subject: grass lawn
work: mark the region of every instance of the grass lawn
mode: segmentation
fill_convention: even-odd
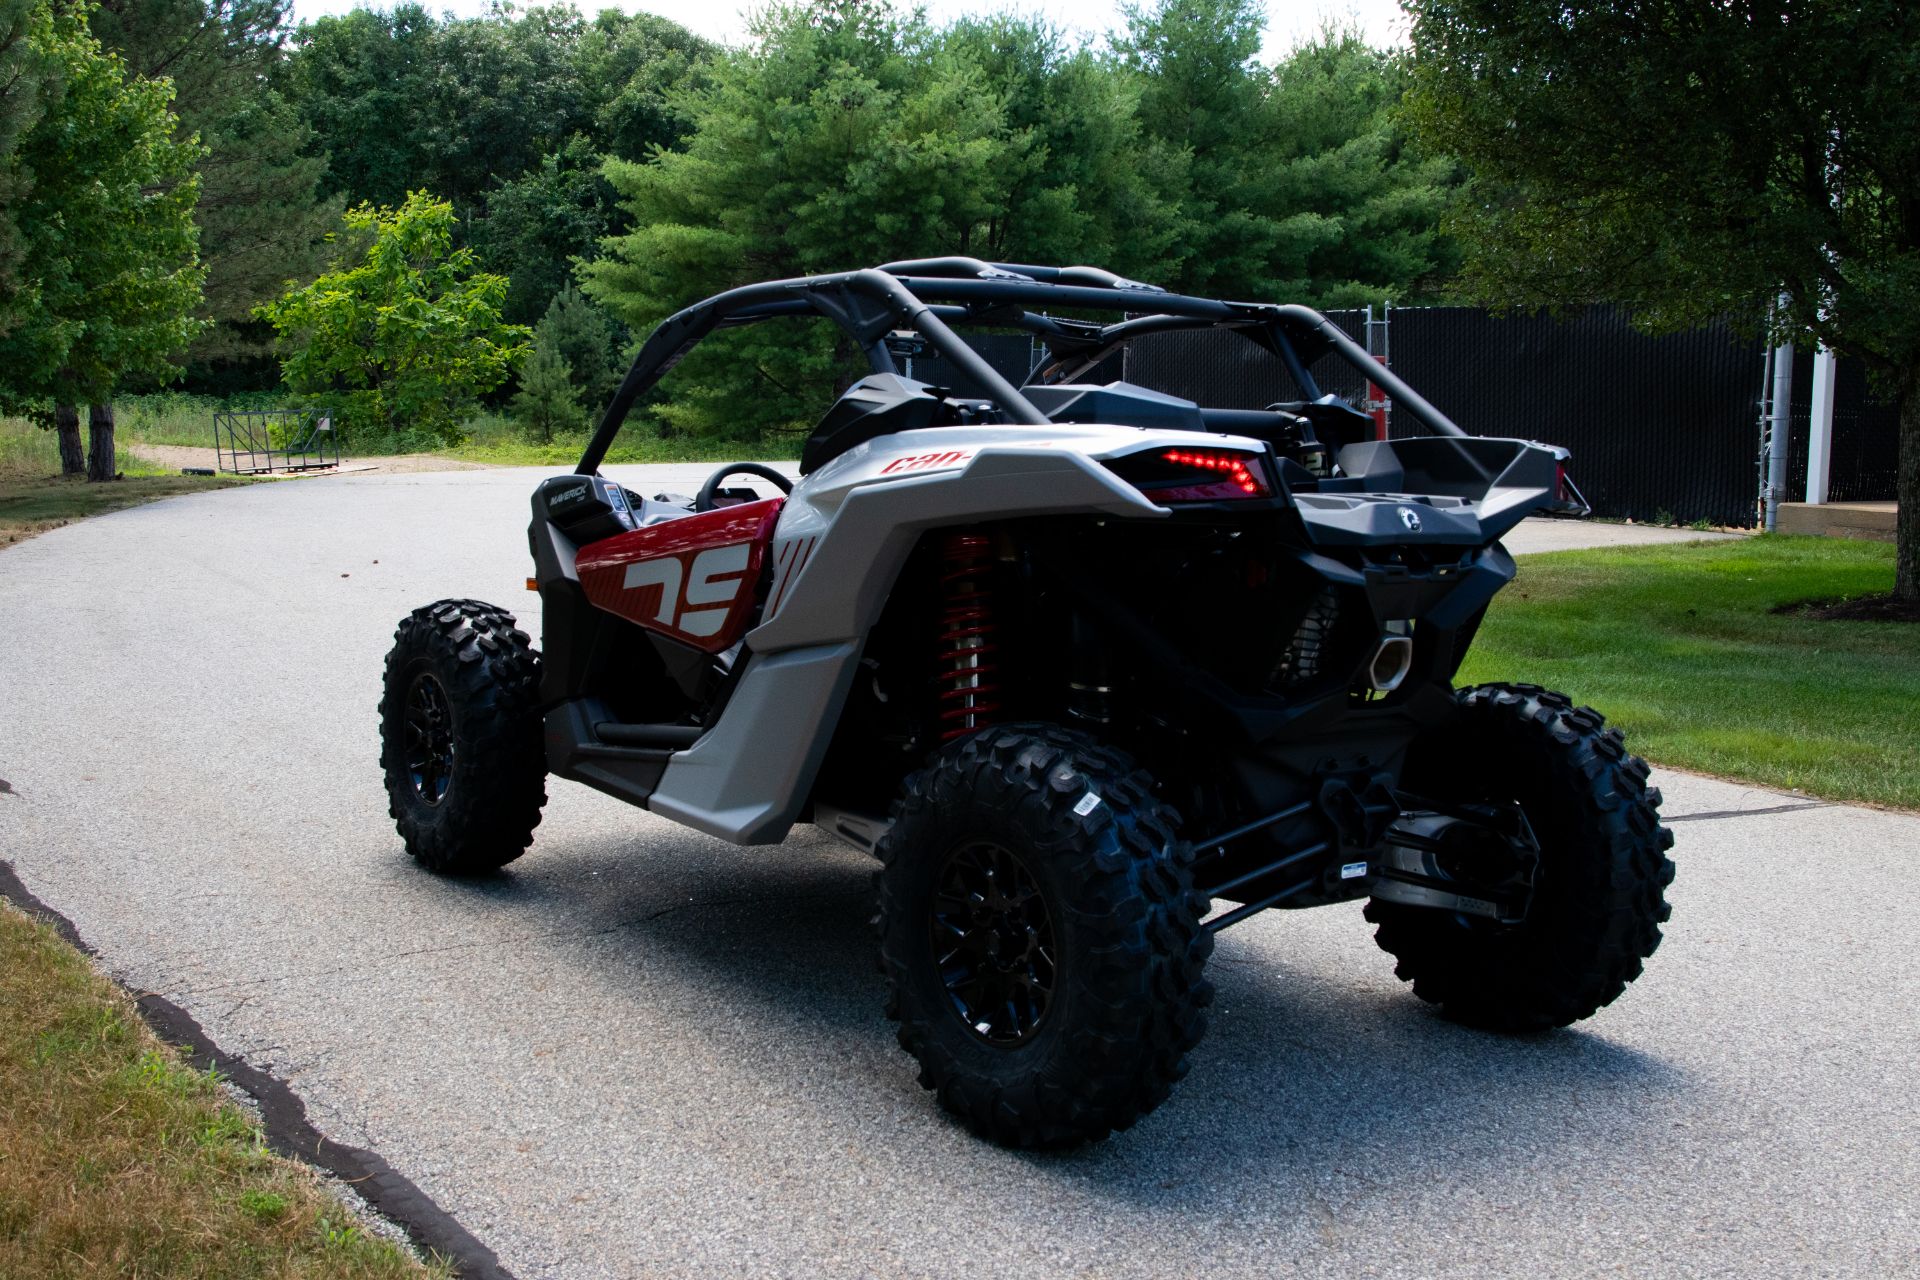
[[[1885,593],[1893,586],[1894,548],[1881,543],[1770,535],[1734,541],[1577,551],[1522,557],[1518,577],[1495,601],[1457,682],[1524,681],[1564,690],[1625,730],[1631,750],[1659,763],[1838,799],[1920,809],[1920,624],[1884,622],[1821,621],[1769,612],[1776,605],[1807,599]]]
[[[57,440],[52,432],[18,419],[0,419],[0,547],[79,519],[175,495],[244,483],[236,477],[192,477],[173,474],[141,462],[122,447],[117,451],[116,466],[125,479],[89,485],[82,477],[60,476]]]
[[[446,1276],[445,1267],[425,1268],[390,1243],[366,1234],[338,1200],[304,1167],[266,1151],[254,1126],[207,1075],[191,1070],[144,1025],[126,997],[44,925],[0,902],[0,1276],[41,1278],[135,1276],[157,1280],[273,1277],[360,1278]]]

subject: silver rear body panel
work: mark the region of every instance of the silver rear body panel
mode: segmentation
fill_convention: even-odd
[[[1009,518],[1079,513],[1126,519],[1158,519],[1170,514],[1104,468],[1102,461],[1155,448],[1195,448],[1195,433],[1087,425],[940,428],[896,433],[863,443],[799,482],[788,499],[773,537],[771,581],[761,622],[745,636],[749,663],[716,725],[692,747],[674,754],[648,802],[648,809],[718,838],[743,845],[781,841],[804,808],[833,734],[865,644],[910,553],[925,531]],[[1210,446],[1259,453],[1265,446],[1244,436],[1200,436]]]

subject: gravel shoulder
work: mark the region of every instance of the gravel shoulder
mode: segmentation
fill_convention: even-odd
[[[891,1039],[867,933],[869,860],[803,829],[779,848],[728,847],[571,784],[557,783],[532,851],[500,877],[459,884],[415,872],[386,819],[374,742],[380,658],[405,611],[442,595],[487,598],[538,618],[525,590],[526,470],[337,477],[324,484],[256,485],[114,513],[0,552],[0,767],[0,850],[32,890],[72,919],[117,978],[180,1003],[224,1046],[290,1082],[329,1137],[375,1150],[452,1212],[518,1276],[1147,1277],[1190,1275],[1920,1276],[1919,966],[1908,903],[1920,888],[1920,820],[1663,771],[1680,870],[1668,940],[1624,999],[1578,1029],[1532,1039],[1496,1039],[1437,1020],[1397,983],[1354,906],[1265,916],[1224,936],[1209,970],[1220,989],[1211,1032],[1171,1102],[1126,1135],[1069,1155],[1025,1156],[984,1146],[944,1119]],[[608,469],[634,489],[691,492],[704,467]]]

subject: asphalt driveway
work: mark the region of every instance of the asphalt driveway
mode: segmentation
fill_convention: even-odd
[[[530,473],[496,470],[300,481],[183,498],[66,527],[0,554],[0,778],[0,852],[32,891],[72,919],[117,978],[185,1006],[221,1045],[288,1081],[328,1136],[378,1151],[526,1278],[621,1276],[1779,1275],[1920,1276],[1920,819],[1663,773],[1680,868],[1668,941],[1627,997],[1575,1031],[1505,1040],[1441,1022],[1403,990],[1354,907],[1266,915],[1223,936],[1210,970],[1220,990],[1210,1033],[1173,1100],[1130,1133],[1070,1155],[1016,1155],[981,1144],[944,1119],[891,1039],[866,927],[869,860],[805,830],[779,848],[730,848],[571,784],[557,783],[532,851],[493,881],[443,882],[413,869],[388,823],[375,755],[379,664],[399,616],[434,597],[476,596],[530,612],[524,534]],[[609,468],[636,488],[692,490],[707,468]]]

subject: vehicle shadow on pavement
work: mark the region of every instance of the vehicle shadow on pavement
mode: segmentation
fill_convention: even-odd
[[[551,849],[523,870],[462,887],[556,937],[580,939],[579,965],[603,983],[650,982],[650,999],[693,1002],[728,1021],[695,1033],[724,1040],[744,1076],[770,1070],[791,1078],[795,1116],[832,1130],[847,1116],[893,1109],[905,1144],[930,1142],[987,1164],[1013,1161],[1084,1194],[1172,1212],[1214,1213],[1224,1194],[1271,1205],[1280,1184],[1295,1183],[1309,1200],[1425,1190],[1419,1179],[1508,1179],[1518,1160],[1556,1162],[1667,1141],[1689,1084],[1669,1063],[1607,1038],[1605,1022],[1536,1036],[1504,1038],[1443,1020],[1397,982],[1355,907],[1284,915],[1223,937],[1209,972],[1218,989],[1210,1029],[1169,1101],[1135,1127],[1098,1144],[1065,1153],[1005,1153],[969,1137],[913,1083],[914,1066],[894,1045],[869,926],[871,861],[835,846],[742,850],[685,838],[631,849]],[[828,1085],[809,1073],[830,1066],[837,1075]],[[583,885],[580,869],[589,859],[598,871]]]
[[[874,963],[870,859],[822,839],[817,847],[741,848],[678,832],[673,841],[536,849],[499,875],[451,883],[460,894],[512,914],[520,924],[550,938],[588,945],[601,978],[619,981],[619,970],[704,985],[706,992],[723,991],[743,1019],[757,1007],[802,1011],[825,1038],[852,1026],[866,1034],[881,1024],[882,987]]]
[[[1026,1155],[1033,1168],[1098,1195],[1138,1206],[1201,1211],[1237,1187],[1271,1204],[1277,1183],[1293,1184],[1315,1201],[1347,1194],[1423,1192],[1432,1181],[1500,1181],[1524,1164],[1594,1163],[1594,1156],[1666,1140],[1688,1086],[1684,1073],[1662,1060],[1580,1027],[1527,1037],[1500,1036],[1451,1024],[1403,987],[1353,983],[1323,959],[1309,968],[1213,971],[1218,993],[1210,1029],[1171,1099],[1130,1134],[1070,1153]],[[1360,956],[1373,962],[1393,981],[1385,956]]]

